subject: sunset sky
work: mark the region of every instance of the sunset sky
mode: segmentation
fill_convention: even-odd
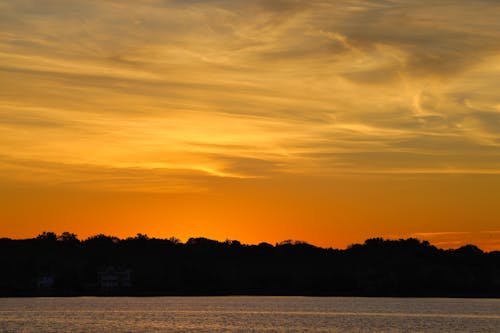
[[[71,231],[83,238],[99,233],[128,237],[140,232],[156,237],[237,239],[244,243],[275,242],[293,238],[322,246],[343,247],[370,237],[416,237],[445,248],[473,243],[486,250],[500,249],[500,2],[495,0],[455,1],[399,0],[389,1],[264,0],[8,0],[0,2],[0,237],[27,238],[45,231]]]

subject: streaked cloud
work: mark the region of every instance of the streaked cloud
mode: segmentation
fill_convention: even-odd
[[[421,232],[412,234],[411,236],[416,238],[428,240],[435,245],[442,248],[457,248],[469,244],[481,244],[481,247],[486,251],[499,249],[500,245],[500,236],[499,238],[500,231],[496,230],[481,230],[479,231],[456,231],[434,232]]]
[[[500,11],[496,1],[483,1],[479,4],[460,1],[437,4],[423,1],[353,1],[327,2],[319,1],[119,1],[44,1],[6,1],[1,6],[0,58],[2,63],[1,131],[10,138],[2,148],[2,155],[53,162],[86,163],[111,167],[122,165],[198,165],[197,169],[213,170],[212,175],[222,174],[229,155],[239,161],[227,175],[266,176],[262,168],[245,167],[244,160],[279,165],[281,171],[309,172],[312,165],[323,165],[324,172],[329,172],[323,156],[330,156],[353,171],[365,169],[371,158],[375,172],[433,170],[479,173],[500,167],[500,130],[498,83],[500,49],[497,17]],[[395,157],[387,163],[378,163],[387,153]],[[446,146],[444,156],[438,157],[432,153]],[[470,163],[487,155],[488,163]],[[414,156],[405,163],[409,151]],[[331,173],[343,172],[336,167]]]

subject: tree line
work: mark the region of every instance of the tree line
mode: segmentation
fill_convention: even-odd
[[[425,296],[468,297],[500,297],[500,251],[484,252],[474,245],[468,245],[452,250],[439,249],[428,242],[412,238],[395,240],[376,238],[366,240],[363,244],[354,244],[345,249],[322,248],[300,241],[286,241],[273,245],[266,243],[246,245],[234,240],[221,242],[204,238],[192,238],[184,243],[175,238],[165,239],[152,238],[142,234],[124,239],[100,234],[80,241],[75,234],[67,232],[58,235],[52,232],[44,232],[35,238],[22,240],[0,239],[0,296],[145,295],[260,295]]]

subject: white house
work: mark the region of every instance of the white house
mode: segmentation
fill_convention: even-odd
[[[101,290],[108,291],[117,290],[131,287],[131,270],[128,269],[124,270],[120,270],[114,269],[116,268],[112,266],[108,266],[102,271],[98,272],[99,281],[99,285]]]

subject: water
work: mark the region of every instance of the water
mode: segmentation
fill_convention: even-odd
[[[279,297],[198,297],[104,298],[83,297],[79,298],[0,298],[0,332],[198,332],[500,332],[500,299],[425,299],[403,298]]]

